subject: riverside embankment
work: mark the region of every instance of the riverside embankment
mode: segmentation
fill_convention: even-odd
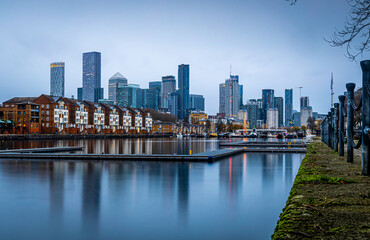
[[[361,159],[360,152],[355,152],[355,159],[354,163],[347,163],[345,157],[339,157],[338,154],[328,147],[323,143],[315,141],[309,145],[305,158],[302,162],[285,207],[278,222],[274,233],[271,239],[370,239],[370,177],[361,175]]]
[[[156,138],[171,137],[174,135],[172,134],[0,134],[0,140],[47,140],[70,139],[104,139],[125,138]]]

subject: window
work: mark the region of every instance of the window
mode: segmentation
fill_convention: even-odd
[[[48,105],[47,103],[46,108],[49,109],[49,104]]]
[[[46,117],[46,121],[49,121],[49,117]]]
[[[46,111],[46,114],[49,115],[49,111]]]

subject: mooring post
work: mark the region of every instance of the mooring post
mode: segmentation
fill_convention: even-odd
[[[351,104],[354,98],[354,94],[355,84],[353,83],[348,83],[346,84],[347,92],[347,139],[347,162],[353,162],[353,148],[352,143],[353,139],[352,134],[354,122],[354,110]]]
[[[338,113],[339,117],[338,136],[338,140],[339,145],[338,148],[339,152],[339,156],[344,156],[344,142],[343,140],[345,136],[344,135],[344,103],[345,97],[344,95],[340,95],[339,97],[338,95],[339,103],[339,109]]]
[[[328,129],[327,136],[327,145],[331,148],[332,148],[331,141],[332,141],[331,136],[331,121],[332,115],[331,117],[331,112],[328,112],[328,118],[327,129]]]
[[[361,66],[363,74],[362,85],[362,130],[363,128],[362,137],[362,175],[370,176],[369,158],[370,159],[369,151],[370,139],[370,60],[366,60],[361,62]]]
[[[325,142],[324,139],[324,133],[323,128],[324,130],[324,125],[325,119],[321,122],[320,129],[321,142]]]
[[[334,126],[335,118],[334,108],[329,109],[331,110],[331,121],[330,125],[331,129],[331,147],[334,151],[335,149],[335,138],[334,136],[335,130]]]
[[[334,132],[333,137],[334,135],[334,142],[333,140],[334,146],[334,151],[338,152],[338,113],[339,103],[334,103],[334,115],[333,119],[334,123]]]

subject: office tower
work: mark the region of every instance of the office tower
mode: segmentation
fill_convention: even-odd
[[[301,127],[301,116],[300,112],[298,112],[294,110],[293,111],[293,123],[294,127]]]
[[[267,117],[266,113],[269,108],[274,108],[274,90],[272,89],[263,89],[262,92],[262,103],[263,115],[263,119],[266,123]]]
[[[158,91],[155,89],[141,89],[141,96],[142,98],[141,103],[143,108],[158,109]]]
[[[140,85],[136,84],[128,84],[128,85],[117,88],[117,105],[125,107],[130,107],[137,108],[135,107],[140,107],[142,106],[138,106],[137,99],[137,94],[138,90],[140,87]]]
[[[77,99],[81,101],[83,101],[83,95],[82,97],[83,88],[81,87],[82,88],[78,88],[77,91]]]
[[[301,121],[301,126],[307,126],[307,121],[309,117],[313,117],[312,107],[310,106],[305,106],[307,107],[302,107],[301,110],[301,115],[300,113]]]
[[[50,64],[50,95],[53,96],[60,96],[64,97],[65,81],[65,63],[63,62],[55,62]]]
[[[149,89],[152,90],[156,91],[157,92],[156,109],[160,108],[161,106],[161,94],[162,82],[160,81],[152,81],[154,82],[149,82]]]
[[[115,103],[113,104],[117,104],[117,89],[120,87],[126,86],[128,84],[128,80],[120,73],[118,72],[112,76],[109,80],[108,90],[109,100],[111,100]]]
[[[89,52],[87,53],[83,53],[83,74],[82,99],[87,101],[98,102],[98,100],[104,98],[103,93],[103,88],[101,88],[101,52]]]
[[[205,102],[205,100],[203,96],[204,95],[190,94],[190,108],[191,110],[200,111],[205,111],[205,106],[204,108]]]
[[[276,106],[274,106],[278,111],[278,127],[283,127],[283,117],[284,113],[283,109],[284,101],[282,97],[275,97],[274,100],[274,105]]]
[[[267,129],[277,129],[278,127],[278,110],[275,108],[269,108],[267,111],[266,125]]]
[[[172,93],[176,91],[176,81],[174,76],[164,76],[163,78],[162,76],[162,80],[161,97],[161,107],[164,108],[168,108],[168,98],[170,95]]]
[[[244,106],[243,105],[243,84],[242,86],[239,82],[239,75],[230,75],[230,79],[236,80],[240,87],[240,107]]]
[[[227,79],[226,78],[225,85],[225,113],[227,117],[236,117],[237,112],[240,108],[240,87],[238,78],[235,78],[235,75],[233,78]]]
[[[226,92],[225,83],[221,83],[220,85],[219,83],[219,113],[224,114],[225,114],[225,108]]]
[[[247,111],[247,113],[248,117],[247,117],[249,125],[249,128],[253,128],[257,127],[258,114],[259,104],[256,99],[250,99],[250,100],[246,102],[245,106],[244,106]]]
[[[305,97],[301,97],[300,100],[300,108],[307,107],[309,106],[309,97],[307,96],[303,96]]]
[[[182,64],[178,66],[178,83],[179,97],[179,101],[178,105],[179,111],[178,116],[179,120],[183,120],[187,118],[188,116],[188,112],[190,103],[189,94],[189,65],[185,64]]]
[[[285,89],[285,126],[290,126],[294,123],[292,121],[293,113],[293,89]]]
[[[176,91],[171,93],[168,97],[168,108],[171,114],[177,116],[178,116],[179,106],[178,107],[179,99],[179,90]]]

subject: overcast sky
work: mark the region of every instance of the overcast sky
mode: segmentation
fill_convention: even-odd
[[[117,72],[122,73],[130,83],[136,83],[147,89],[149,81],[160,81],[163,75],[175,75],[177,80],[177,66],[183,63],[190,64],[190,93],[203,94],[206,99],[206,112],[213,114],[218,111],[218,85],[227,78],[232,64],[232,74],[240,75],[240,81],[244,86],[244,100],[252,98],[261,98],[262,88],[275,88],[275,96],[284,96],[284,89],[303,86],[302,95],[309,96],[313,110],[323,113],[330,109],[330,73],[334,71],[334,84],[335,98],[345,90],[345,83],[352,82],[361,85],[361,73],[359,62],[350,62],[345,57],[345,49],[331,47],[322,39],[330,37],[334,30],[342,27],[349,8],[345,0],[300,0],[296,6],[291,6],[283,0],[196,0],[178,1],[174,0],[96,1],[92,0],[28,1],[1,0],[0,13],[0,102],[15,96],[37,96],[43,93],[49,94],[50,74],[50,62],[65,61],[65,92],[67,97],[77,96],[77,88],[82,86],[82,52],[99,51],[102,57],[102,86],[107,97],[108,79]],[[294,88],[294,108],[298,109],[299,90]],[[358,60],[369,58],[367,53]]]

